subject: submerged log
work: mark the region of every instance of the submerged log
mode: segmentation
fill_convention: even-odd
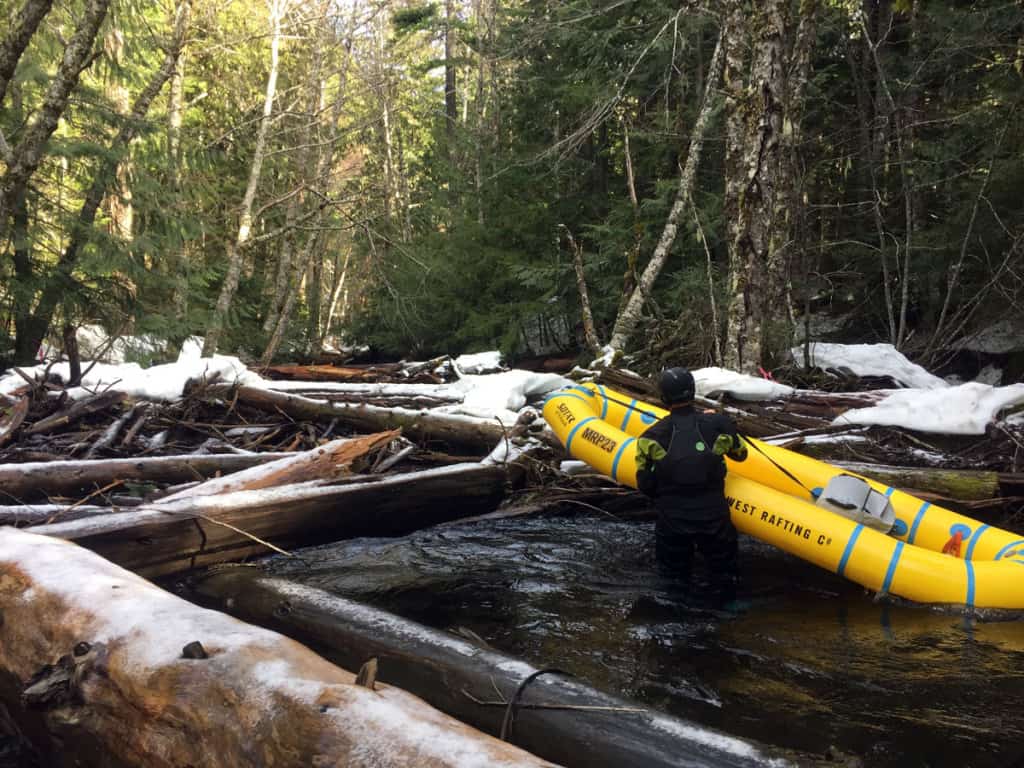
[[[35,745],[51,765],[74,765],[92,768],[127,765],[167,768],[175,766],[349,766],[353,768],[460,768],[467,765],[519,767],[551,765],[448,717],[409,693],[377,681],[372,688],[356,685],[354,676],[290,639],[213,611],[203,610],[82,549],[55,539],[7,529],[0,532],[0,695],[26,733],[51,738]]]
[[[359,476],[328,486],[294,485],[260,490],[240,491],[150,504],[124,512],[36,527],[33,531],[74,541],[119,564],[150,577],[173,574],[200,566],[270,553],[266,545],[253,537],[285,549],[361,536],[398,536],[435,524],[493,510],[503,497],[508,472],[503,466],[472,463],[390,476]]]
[[[649,711],[633,703],[603,693],[562,674],[541,676],[522,691],[512,724],[507,723],[508,704],[522,683],[538,671],[520,660],[358,603],[288,581],[263,576],[254,568],[229,568],[204,576],[193,586],[197,596],[243,619],[273,628],[311,645],[337,664],[354,669],[371,659],[377,659],[377,680],[396,685],[420,696],[438,708],[495,736],[504,730],[510,741],[560,765],[593,768],[668,768],[672,766],[748,766],[765,764],[765,755],[751,743],[714,732],[699,725]]]
[[[233,454],[185,455],[120,459],[50,461],[0,465],[0,486],[7,499],[27,500],[44,496],[70,495],[103,487],[116,480],[153,482],[158,483],[181,483],[238,471],[294,455],[290,453],[250,453],[246,454]]]

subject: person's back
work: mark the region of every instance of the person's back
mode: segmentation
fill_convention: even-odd
[[[647,430],[638,441],[638,488],[653,498],[658,514],[656,533],[656,549],[659,566],[664,572],[689,582],[694,547],[702,553],[709,565],[716,601],[727,602],[734,599],[737,579],[737,538],[724,494],[725,466],[723,455],[738,461],[746,459],[746,450],[731,419],[724,415],[700,413],[693,405],[695,390],[692,374],[681,368],[671,368],[663,372],[660,383],[662,398],[671,413]]]

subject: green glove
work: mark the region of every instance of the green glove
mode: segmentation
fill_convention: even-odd
[[[653,470],[655,464],[668,454],[657,441],[645,438],[640,438],[637,442],[637,470],[642,471]]]
[[[716,456],[723,456],[729,452],[733,447],[733,438],[727,434],[721,434],[716,439],[713,446],[712,451]]]

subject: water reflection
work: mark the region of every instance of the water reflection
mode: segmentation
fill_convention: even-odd
[[[269,562],[274,573],[376,605],[436,627],[471,630],[495,647],[540,665],[557,665],[597,686],[741,736],[822,756],[830,748],[861,756],[868,766],[1011,766],[1024,758],[1024,621],[984,621],[926,607],[875,603],[863,590],[749,538],[740,541],[748,610],[736,616],[710,610],[697,599],[681,603],[672,585],[655,576],[652,525],[618,522],[602,516],[501,521],[439,528],[400,539],[362,539],[303,550],[303,563],[278,557]]]

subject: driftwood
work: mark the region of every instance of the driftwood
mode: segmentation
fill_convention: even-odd
[[[40,526],[33,531],[74,541],[118,564],[150,577],[180,572],[204,565],[236,560],[252,555],[269,553],[267,546],[252,537],[285,549],[353,537],[402,535],[437,523],[480,514],[494,509],[503,497],[507,476],[506,467],[473,463],[391,476],[357,476],[344,483],[326,486],[300,485],[220,494],[155,503],[124,512]]]
[[[126,399],[126,393],[114,391],[108,391],[97,395],[76,401],[69,406],[47,417],[36,422],[25,429],[25,435],[44,434],[58,430],[88,415],[102,411],[120,403]]]
[[[408,693],[377,681],[372,688],[356,685],[355,676],[288,638],[188,603],[82,549],[54,539],[7,529],[0,534],[0,703],[12,712],[22,732],[32,738],[46,765],[74,765],[90,768],[119,766],[232,768],[236,766],[348,766],[352,768],[461,768],[470,764],[520,768],[549,764],[509,744],[503,743],[443,714]]]
[[[1024,473],[1004,473],[975,470],[903,467],[850,462],[836,462],[836,466],[892,486],[904,489],[926,489],[930,493],[949,499],[967,501],[986,500],[1021,495],[1024,491]]]
[[[71,460],[0,465],[0,496],[5,501],[21,501],[44,496],[68,495],[95,490],[117,480],[163,483],[181,483],[234,472],[294,455],[287,453],[249,453],[147,457],[132,459]]]
[[[23,422],[29,410],[29,397],[18,398],[12,405],[6,407],[0,406],[0,446],[6,443]]]
[[[504,439],[513,425],[503,425],[496,420],[492,421],[460,415],[436,413],[424,410],[390,409],[372,406],[325,402],[290,394],[242,385],[236,389],[238,401],[270,411],[277,409],[297,420],[336,419],[352,428],[363,431],[382,431],[400,428],[406,437],[422,442],[435,440],[490,451],[496,443]]]
[[[312,450],[281,458],[271,463],[247,469],[226,477],[214,478],[205,482],[162,498],[159,504],[164,504],[184,498],[247,490],[254,490],[310,481],[336,479],[350,473],[353,462],[369,453],[383,447],[400,436],[399,431],[391,431],[360,437],[338,439]]]
[[[361,367],[329,366],[311,365],[307,366],[299,365],[281,365],[268,367],[262,371],[286,379],[298,378],[309,381],[337,381],[341,382],[364,381],[372,382],[379,380],[384,375],[395,375],[401,371],[401,366],[396,364],[384,364],[375,366]]]
[[[292,582],[265,577],[252,568],[227,568],[203,577],[192,587],[200,598],[243,619],[275,629],[311,645],[337,664],[353,670],[372,658],[377,660],[376,679],[415,693],[443,711],[496,736],[504,729],[511,742],[560,765],[593,768],[666,768],[678,766],[748,766],[765,764],[766,756],[748,742],[714,732],[699,725],[646,710],[636,704],[603,693],[562,674],[541,676],[523,692],[512,723],[506,723],[507,706],[520,685],[538,670],[518,660],[387,613]]]

